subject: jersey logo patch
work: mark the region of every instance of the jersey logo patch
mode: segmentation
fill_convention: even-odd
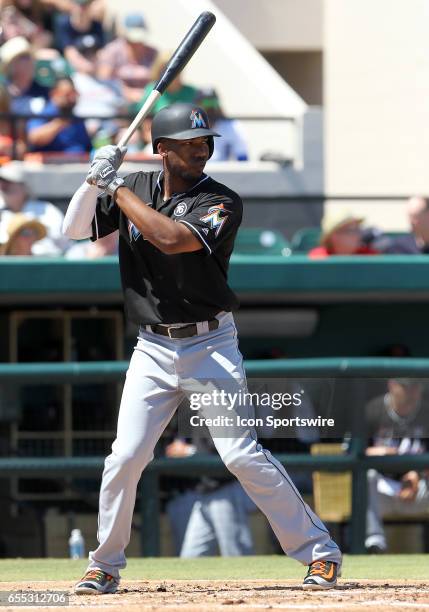
[[[173,214],[176,216],[183,216],[187,211],[187,204],[184,202],[178,203],[174,210]]]
[[[211,207],[208,209],[207,214],[200,218],[200,220],[209,225],[210,229],[215,230],[215,237],[217,237],[228,218],[228,211],[224,208],[224,204],[220,204]]]
[[[191,112],[190,116],[191,124],[192,129],[199,128],[207,128],[207,126],[199,110],[194,108]]]
[[[128,231],[131,243],[134,239],[135,242],[141,235],[141,234],[134,224],[129,220],[128,221]]]

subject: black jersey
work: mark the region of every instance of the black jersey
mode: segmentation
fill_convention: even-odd
[[[187,192],[176,194],[164,202],[162,192],[162,172],[138,172],[125,177],[125,185],[147,205],[178,222],[185,224],[200,241],[204,249],[188,253],[166,255],[142,236],[138,230],[107,193],[99,196],[92,226],[93,241],[119,229],[119,258],[121,278],[127,315],[133,321],[139,324],[172,323],[189,323],[212,319],[219,311],[231,311],[238,307],[238,300],[227,284],[227,272],[236,234],[242,218],[242,201],[236,193],[205,175]]]

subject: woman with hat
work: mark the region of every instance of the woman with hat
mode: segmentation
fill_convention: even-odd
[[[10,219],[7,230],[8,239],[6,243],[0,247],[0,254],[6,256],[29,256],[33,255],[32,248],[34,243],[46,237],[47,233],[45,226],[38,220],[22,213],[17,213]]]
[[[309,257],[313,259],[319,259],[334,255],[350,256],[351,255],[373,255],[379,252],[364,244],[362,240],[362,232],[361,225],[365,219],[348,212],[343,212],[339,214],[327,213],[324,217],[322,223],[322,231],[320,241],[320,246],[313,248],[309,253]]]

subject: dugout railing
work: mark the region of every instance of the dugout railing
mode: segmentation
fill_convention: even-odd
[[[352,474],[352,510],[350,522],[350,553],[357,554],[364,553],[365,528],[367,497],[367,470],[371,468],[395,472],[413,469],[429,469],[429,453],[417,455],[365,456],[366,443],[363,436],[359,435],[362,419],[358,413],[355,420],[357,436],[352,437],[348,453],[344,455],[313,456],[305,454],[276,454],[277,458],[289,469],[337,471],[349,470]],[[245,365],[248,377],[327,377],[349,379],[402,376],[423,378],[429,376],[429,359],[363,358],[322,358],[318,359],[290,359],[247,361]],[[159,480],[162,475],[215,474],[225,473],[226,468],[217,456],[196,456],[181,459],[161,458],[153,460],[146,469],[141,480],[141,548],[143,556],[158,556],[160,551],[160,519]],[[67,381],[122,380],[129,362],[121,362],[0,364],[0,382],[17,385],[47,381]],[[47,476],[58,474],[65,476],[101,475],[104,457],[2,457],[0,461],[0,479],[18,475]]]

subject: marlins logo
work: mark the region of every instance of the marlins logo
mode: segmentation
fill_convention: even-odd
[[[128,231],[130,239],[130,242],[134,241],[138,241],[137,240],[141,235],[139,231],[133,223],[129,220],[128,221]]]
[[[215,230],[215,237],[217,237],[228,218],[228,211],[224,208],[224,204],[220,204],[211,207],[208,209],[207,214],[200,218],[200,220],[208,224],[211,229]]]
[[[192,129],[197,128],[207,128],[207,126],[203,117],[198,109],[193,109],[190,114],[191,126]]]

